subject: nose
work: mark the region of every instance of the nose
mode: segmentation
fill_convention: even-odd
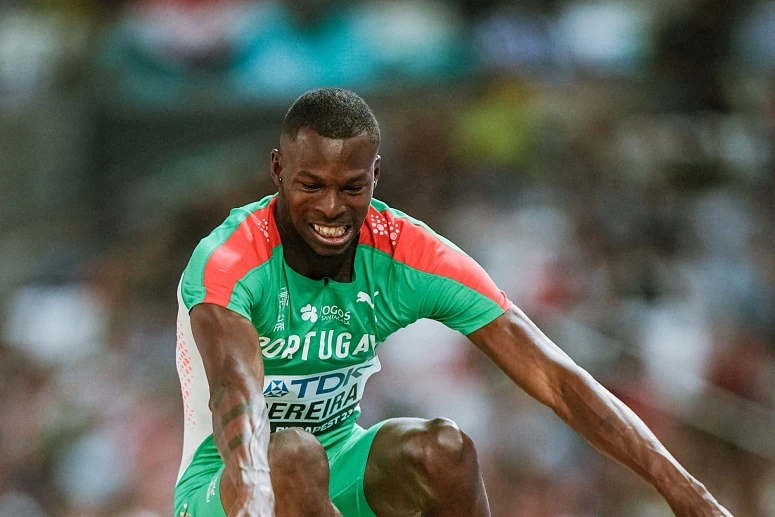
[[[318,203],[318,211],[330,222],[334,222],[346,212],[346,208],[338,189],[334,188],[335,189],[325,189]]]

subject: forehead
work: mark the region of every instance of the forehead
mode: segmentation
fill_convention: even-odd
[[[342,139],[332,139],[320,135],[310,128],[304,127],[299,130],[295,139],[288,137],[284,135],[281,140],[281,150],[285,166],[293,169],[316,170],[335,168],[356,169],[370,169],[374,162],[377,152],[377,146],[365,132],[358,136]]]

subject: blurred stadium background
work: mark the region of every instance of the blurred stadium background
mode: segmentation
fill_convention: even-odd
[[[171,517],[171,497],[182,443],[182,412],[174,358],[175,285],[194,245],[235,207],[271,192],[267,153],[277,145],[282,116],[292,100],[311,87],[352,87],[373,106],[383,129],[383,177],[376,196],[426,221],[476,257],[516,303],[581,364],[635,409],[672,451],[738,517],[775,516],[775,41],[775,1],[715,0],[332,1],[182,0],[4,0],[0,10],[0,517]],[[463,338],[432,322],[420,322],[380,346],[384,368],[367,389],[362,425],[392,416],[447,416],[458,421],[478,445],[495,517],[671,516],[653,490],[592,450],[557,419],[514,387]]]

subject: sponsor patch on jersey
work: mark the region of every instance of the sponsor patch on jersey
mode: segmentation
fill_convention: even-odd
[[[329,429],[348,418],[358,409],[365,385],[369,377],[381,370],[381,364],[376,356],[366,362],[322,373],[298,376],[290,375],[266,375],[264,383],[264,392],[272,431],[290,427],[303,427],[313,433],[319,433]]]

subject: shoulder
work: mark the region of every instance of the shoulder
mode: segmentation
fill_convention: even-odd
[[[447,256],[452,260],[469,258],[466,254],[453,243],[434,231],[423,222],[399,210],[393,208],[382,202],[375,199],[372,203],[364,225],[361,230],[360,243],[368,245],[388,254],[395,260],[422,270],[434,269],[435,258],[439,255]]]
[[[275,202],[274,197],[270,196],[254,203],[245,206],[232,209],[225,221],[202,240],[196,250],[195,255],[206,255],[206,264],[215,266],[219,269],[230,269],[237,264],[242,264],[246,266],[255,267],[266,261],[271,255],[273,249],[280,243],[279,234],[275,225],[273,211]]]
[[[381,201],[373,200],[366,220],[361,230],[360,244],[365,244],[390,255],[394,263],[402,264],[412,269],[438,278],[451,280],[482,294],[504,307],[510,304],[503,293],[498,289],[484,270],[477,262],[452,242],[436,232],[423,222],[389,206]]]
[[[434,253],[448,256],[453,260],[470,258],[458,247],[453,243],[433,230],[423,222],[399,210],[393,208],[382,202],[375,199],[372,203],[364,225],[361,230],[360,243],[371,246],[392,256],[394,260],[425,270],[432,266]]]
[[[232,210],[226,220],[201,241],[194,251],[184,275],[189,282],[200,284],[206,287],[212,284],[229,285],[233,286],[249,272],[269,260],[274,250],[280,243],[279,233],[274,222],[274,196],[269,196],[257,202]]]

